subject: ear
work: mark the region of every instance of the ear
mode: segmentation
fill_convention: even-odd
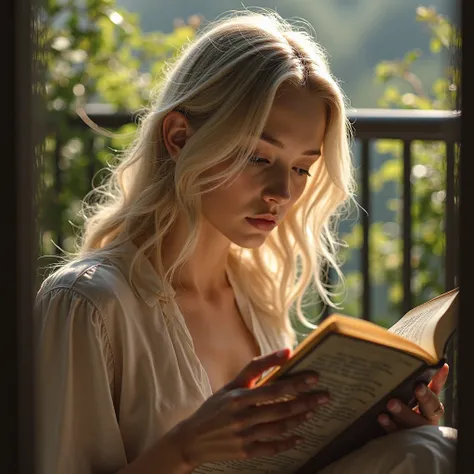
[[[189,121],[181,112],[175,111],[170,111],[165,117],[162,124],[162,131],[164,143],[170,156],[175,160],[178,158],[179,154],[186,143],[188,138],[192,135],[192,131],[189,125]]]

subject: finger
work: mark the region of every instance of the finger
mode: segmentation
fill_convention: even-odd
[[[236,378],[224,387],[225,390],[230,390],[236,388],[249,387],[266,371],[274,367],[280,366],[286,362],[291,356],[291,350],[287,348],[280,351],[276,351],[264,356],[254,358],[239,374]]]
[[[234,412],[250,406],[271,404],[283,401],[289,401],[301,395],[315,390],[318,383],[318,378],[316,373],[301,373],[290,378],[286,378],[263,386],[251,389],[236,389],[229,392],[229,397]]]
[[[265,423],[258,424],[242,432],[242,434],[248,442],[267,440],[287,433],[296,428],[313,417],[315,415],[314,411],[306,411],[281,420]]]
[[[440,395],[441,391],[446,383],[449,375],[449,364],[444,364],[441,368],[435,375],[431,381],[428,386],[436,395]]]
[[[399,430],[399,428],[393,420],[386,414],[380,414],[377,419],[379,423],[382,427],[387,433],[392,433]]]
[[[406,405],[402,403],[398,400],[390,400],[387,404],[387,408],[391,414],[393,420],[396,424],[405,428],[417,427],[426,425],[431,424],[429,420],[417,413]]]
[[[251,406],[239,411],[233,413],[232,417],[233,421],[232,424],[235,430],[239,432],[255,425],[284,420],[300,414],[306,413],[314,410],[328,401],[329,398],[326,392],[321,392],[304,395],[289,401],[257,406]]]
[[[433,422],[437,422],[441,417],[444,413],[444,408],[438,397],[436,393],[429,388],[422,384],[415,389],[415,394],[418,401],[418,407],[420,414],[429,420]]]
[[[212,462],[227,461],[230,459],[246,459],[261,456],[270,456],[292,449],[305,440],[299,436],[291,435],[281,439],[251,442],[245,436],[241,435],[230,438],[224,436],[217,440],[213,440],[213,449],[208,449],[203,453],[198,453],[196,457],[196,465],[206,462]]]
[[[291,449],[304,442],[303,438],[296,436],[290,436],[286,438],[267,442],[257,441],[244,446],[244,448],[239,453],[241,458],[250,458],[264,456],[272,456]]]

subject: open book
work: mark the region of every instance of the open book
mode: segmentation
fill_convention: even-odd
[[[388,330],[368,321],[337,314],[329,316],[296,347],[291,358],[284,366],[274,369],[258,382],[259,386],[302,370],[313,370],[319,374],[318,389],[330,391],[331,401],[317,410],[316,416],[291,431],[305,438],[305,442],[290,450],[273,456],[205,464],[194,470],[194,474],[214,473],[237,474],[314,474],[324,467],[374,438],[386,434],[377,422],[377,415],[383,412],[387,413],[386,404],[391,397],[415,407],[414,389],[419,382],[427,383],[445,362],[447,345],[457,326],[457,309],[459,290],[456,288],[412,309]]]

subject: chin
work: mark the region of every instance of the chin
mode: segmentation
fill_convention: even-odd
[[[255,249],[259,248],[263,245],[265,241],[264,240],[259,243],[255,243],[251,244],[249,243],[241,245],[241,244],[236,243],[239,247],[247,249]]]
[[[252,236],[246,235],[248,236],[240,236],[228,239],[234,244],[242,248],[251,249],[255,249],[261,247],[265,243],[267,236],[265,235],[250,235]]]

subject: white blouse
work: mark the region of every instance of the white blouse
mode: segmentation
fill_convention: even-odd
[[[212,393],[208,377],[194,350],[193,342],[182,314],[174,302],[163,304],[159,302],[160,281],[150,262],[144,259],[137,282],[132,289],[127,279],[134,247],[130,244],[119,257],[112,259],[92,257],[68,264],[59,272],[50,276],[44,281],[36,298],[35,318],[37,415],[38,474],[114,474],[160,439],[167,431],[194,412]],[[284,337],[257,317],[248,301],[238,289],[228,273],[243,320],[255,338],[262,354],[289,346]]]

